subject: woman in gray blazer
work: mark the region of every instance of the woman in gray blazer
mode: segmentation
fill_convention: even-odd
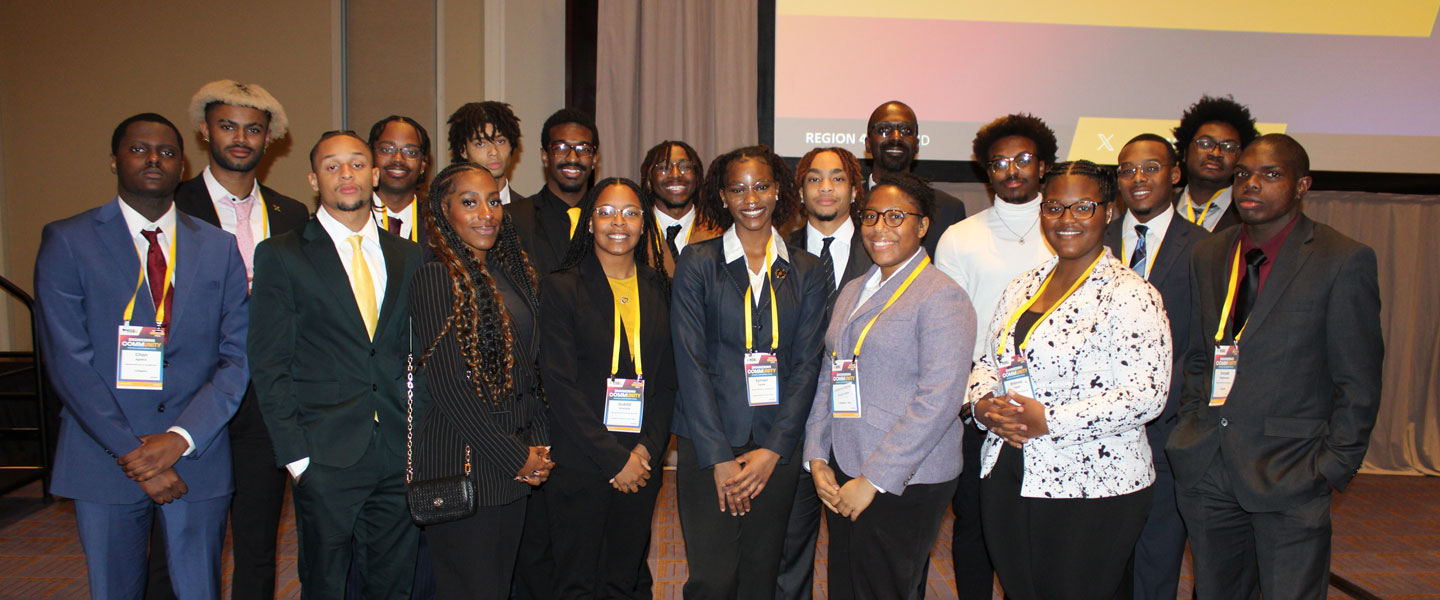
[[[1113,256],[1102,243],[1116,193],[1113,171],[1086,161],[1057,164],[1048,171],[1040,214],[1041,231],[1057,256],[1014,279],[1005,291],[984,337],[986,351],[973,367],[968,393],[978,425],[990,431],[981,452],[981,518],[989,553],[1007,596],[1014,599],[1111,598],[1150,509],[1154,471],[1144,425],[1161,413],[1168,395],[1172,358],[1169,328],[1158,291]]]
[[[963,400],[969,360],[966,349],[974,347],[975,311],[964,290],[933,266],[921,245],[930,224],[934,192],[921,180],[907,173],[881,177],[860,214],[862,242],[874,263],[865,276],[848,282],[838,296],[825,339],[826,354],[807,424],[803,457],[814,476],[816,492],[828,509],[830,598],[915,598],[946,508],[955,491],[961,467],[961,426],[957,416]]]

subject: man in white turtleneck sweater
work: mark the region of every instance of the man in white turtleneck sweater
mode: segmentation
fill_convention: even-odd
[[[1027,114],[1012,114],[993,121],[979,130],[973,143],[974,158],[984,165],[995,194],[994,205],[946,229],[935,252],[935,265],[959,284],[971,299],[977,314],[975,357],[980,357],[998,301],[1011,280],[1054,255],[1038,228],[1041,184],[1046,168],[1056,160],[1057,144],[1054,133],[1041,119]],[[989,598],[994,578],[979,525],[979,448],[984,436],[970,423],[963,437],[963,469],[952,507],[956,517],[952,540],[952,552],[955,568],[958,597]]]

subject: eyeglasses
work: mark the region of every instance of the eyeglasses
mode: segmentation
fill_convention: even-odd
[[[1045,200],[1040,204],[1040,212],[1043,217],[1053,220],[1061,218],[1068,209],[1076,219],[1085,220],[1091,218],[1096,212],[1100,205],[1110,203],[1107,201],[1098,203],[1093,201],[1082,201],[1067,206],[1054,201]]]
[[[889,209],[883,212],[870,209],[865,209],[861,211],[859,216],[863,226],[874,227],[882,216],[887,226],[894,228],[901,226],[904,222],[907,216],[913,216],[921,218],[926,216],[922,214],[909,212],[898,209]]]
[[[682,174],[690,174],[694,172],[696,167],[695,163],[688,161],[680,161],[678,162],[665,162],[656,164],[651,168],[657,173],[662,174],[670,172],[672,169],[676,169]]]
[[[638,208],[633,208],[617,209],[616,207],[608,205],[596,206],[594,212],[595,216],[606,219],[611,219],[618,216],[627,221],[641,219],[643,216],[643,211]]]
[[[1117,171],[1117,174],[1120,179],[1131,179],[1135,177],[1137,173],[1142,173],[1148,178],[1154,178],[1166,166],[1156,161],[1148,161],[1138,166],[1132,165],[1121,165]]]
[[[386,157],[392,156],[398,152],[405,158],[412,160],[418,159],[423,156],[423,152],[419,147],[413,146],[398,147],[386,144],[378,146],[375,150],[380,155]]]
[[[589,157],[594,155],[597,149],[597,144],[590,142],[581,142],[572,144],[568,141],[552,141],[546,148],[552,155],[563,156],[573,151],[578,157]]]
[[[1232,141],[1228,141],[1220,142],[1207,136],[1197,138],[1193,141],[1194,145],[1201,150],[1208,152],[1218,147],[1222,153],[1236,155],[1241,150],[1241,146],[1238,142]]]
[[[990,171],[994,173],[999,173],[1008,171],[1012,164],[1018,169],[1023,169],[1028,167],[1033,163],[1035,158],[1033,154],[1028,152],[1024,152],[1012,157],[1008,157],[991,160],[988,164]]]
[[[888,138],[894,133],[898,131],[901,137],[910,137],[916,135],[919,127],[913,123],[877,123],[872,127],[872,131],[878,136],[882,138]]]

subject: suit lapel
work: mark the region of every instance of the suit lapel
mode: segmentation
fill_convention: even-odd
[[[1103,244],[1111,250],[1112,254],[1119,259],[1123,260],[1123,231],[1122,231],[1124,219],[1124,214],[1108,225],[1105,231]]]
[[[1183,219],[1176,213],[1172,218],[1159,246],[1159,250],[1150,269],[1149,281],[1158,288],[1171,273],[1179,257],[1188,246],[1188,238],[1191,232],[1182,226]]]
[[[176,241],[175,268],[171,307],[173,314],[169,317],[172,324],[179,322],[196,286],[198,265],[207,250],[199,235],[199,228],[188,216],[177,211]]]
[[[320,284],[324,291],[322,296],[332,299],[346,314],[356,331],[365,332],[365,326],[353,293],[348,274],[339,257],[337,247],[322,225],[313,216],[307,224],[303,234],[302,250],[318,276]],[[370,336],[362,334],[366,339]]]
[[[856,223],[854,233],[851,240],[848,263],[841,279],[842,285],[867,272],[873,263],[865,249],[861,235],[861,229],[860,224]]]
[[[1261,326],[1268,315],[1276,305],[1290,283],[1299,272],[1312,252],[1309,243],[1313,237],[1314,222],[1301,214],[1300,220],[1288,235],[1268,275],[1245,325],[1246,330],[1253,333]]]
[[[140,276],[141,263],[127,225],[115,199],[100,208],[95,216],[94,225],[95,233],[107,255],[106,264],[98,271],[108,277],[117,277],[124,283],[122,287],[128,291],[132,291]],[[136,310],[140,312],[142,306],[149,307],[151,302],[143,302],[137,297]],[[129,298],[121,298],[117,300],[123,308]]]
[[[398,301],[398,295],[408,291],[399,289],[403,287],[404,257],[402,244],[407,241],[400,237],[381,233],[378,238],[384,260],[387,277],[386,291],[379,309],[379,314],[377,320],[376,335],[383,331],[387,323],[391,320],[394,309]]]
[[[1212,267],[1210,275],[1212,282],[1212,300],[1217,320],[1219,317],[1219,311],[1223,309],[1225,298],[1229,291],[1230,278],[1232,265],[1231,260],[1241,228],[1236,227],[1225,235],[1226,243],[1216,248],[1214,257],[1211,263]]]
[[[208,194],[208,189],[204,182],[203,175],[194,178],[185,184],[181,185],[177,192],[175,200],[178,208],[192,216],[220,228],[219,218],[213,203]]]

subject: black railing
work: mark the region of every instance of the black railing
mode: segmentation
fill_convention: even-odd
[[[33,438],[39,445],[40,465],[19,465],[0,467],[8,471],[22,471],[26,473],[18,478],[6,478],[8,482],[0,493],[6,493],[38,479],[42,480],[42,493],[44,500],[49,501],[50,471],[53,461],[50,439],[51,432],[49,408],[46,401],[46,385],[39,344],[34,299],[30,294],[7,278],[0,276],[0,287],[17,299],[25,306],[30,316],[31,343],[33,363],[34,391],[33,399],[37,423],[35,427],[13,427],[9,429],[17,433],[26,433],[27,438],[33,430]]]

